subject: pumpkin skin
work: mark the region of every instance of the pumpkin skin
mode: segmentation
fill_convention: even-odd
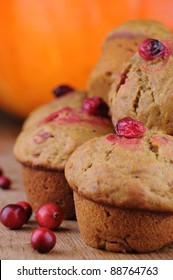
[[[85,89],[89,74],[100,54],[100,48],[107,32],[124,21],[137,18],[139,13],[139,5],[134,6],[134,1],[126,0],[109,0],[108,6],[104,0],[65,0],[61,1],[51,0],[20,0],[8,1],[0,0],[1,7],[0,12],[0,34],[1,38],[0,51],[0,107],[14,115],[25,117],[37,106],[48,101],[52,98],[51,90],[59,84],[69,84],[76,88]],[[156,5],[158,6],[159,0]]]
[[[157,20],[163,23],[169,28],[172,30],[173,30],[173,19],[172,15],[173,7],[173,1],[171,0],[146,0],[144,1],[139,1],[137,2],[141,2],[138,8],[138,18],[149,19]]]

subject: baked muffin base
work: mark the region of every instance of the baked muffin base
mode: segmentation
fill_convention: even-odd
[[[106,207],[84,198],[75,192],[74,194],[74,198],[77,220],[81,236],[87,245],[99,249],[104,249],[109,251],[126,253],[127,252],[142,252],[140,253],[150,252],[159,249],[173,241],[173,214],[167,213],[156,213],[134,210],[128,210]]]
[[[73,197],[73,192],[70,188],[64,176],[64,171],[46,170],[42,169],[23,166],[23,179],[27,198],[33,209],[35,212],[42,205],[46,203],[56,203],[62,208],[64,215],[64,219],[75,219],[75,211]]]

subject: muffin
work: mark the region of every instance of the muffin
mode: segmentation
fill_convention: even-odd
[[[55,111],[60,109],[64,107],[71,107],[73,108],[80,107],[84,98],[87,96],[86,92],[78,91],[71,87],[72,86],[66,85],[64,85],[66,84],[55,87],[52,92],[52,100],[51,100],[48,105],[47,103],[43,104],[30,113],[30,114],[23,124],[22,130],[27,129],[31,126],[36,125],[40,122],[41,122],[43,118]],[[78,94],[75,93],[79,92],[78,93]]]
[[[111,85],[114,80],[122,67],[123,63],[128,62],[129,60],[137,50],[138,44],[146,38],[150,37],[160,39],[173,37],[172,33],[163,25],[157,21],[145,20],[135,20],[133,21],[128,21],[114,29],[113,31],[108,34],[103,44],[102,49],[101,55],[98,61],[94,67],[89,78],[88,83],[88,93],[90,97],[96,95],[101,96],[107,103],[108,99],[108,94]]]
[[[117,134],[109,134],[89,140],[76,149],[67,161],[65,169],[65,176],[70,186],[74,192],[74,196],[77,220],[81,235],[86,244],[97,249],[104,249],[116,252],[148,252],[156,250],[172,242],[173,240],[173,166],[172,162],[173,154],[173,137],[166,134],[160,131],[146,131],[140,122],[135,121],[130,118],[124,118],[119,125]]]
[[[155,39],[145,39],[139,46],[139,51],[124,65],[118,78],[112,85],[109,95],[110,112],[112,116],[113,123],[116,124],[117,120],[127,116],[134,118],[142,122],[150,129],[160,129],[171,135],[173,134],[173,74],[172,76],[173,68],[173,40],[163,40],[159,41]]]
[[[77,147],[88,139],[108,133],[112,131],[112,125],[107,113],[108,109],[106,104],[98,97],[90,99],[84,97],[87,95],[76,91],[67,95],[66,94],[47,104],[35,111],[29,118],[24,125],[22,130],[17,139],[14,148],[14,152],[16,159],[23,165],[23,175],[25,188],[27,197],[35,212],[42,204],[50,202],[57,203],[63,210],[65,219],[73,219],[75,214],[72,190],[69,187],[64,175],[64,168],[66,161],[70,155]],[[64,107],[65,103],[69,105]]]

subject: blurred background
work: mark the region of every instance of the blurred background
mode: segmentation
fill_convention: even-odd
[[[79,89],[85,89],[88,77],[101,52],[101,46],[106,34],[118,25],[128,20],[141,19],[148,19],[157,20],[164,24],[173,31],[173,0],[81,0],[0,0],[0,36],[1,40],[0,49],[0,106],[1,110],[12,116],[24,118],[37,106],[53,98],[51,93],[52,89],[61,84],[68,84]]]

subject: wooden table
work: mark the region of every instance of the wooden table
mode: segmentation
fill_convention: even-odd
[[[75,221],[63,221],[61,228],[56,231],[57,241],[56,245],[52,251],[47,254],[39,254],[31,248],[30,241],[30,237],[32,232],[37,226],[34,215],[33,213],[31,220],[20,229],[18,230],[10,230],[1,225],[0,226],[0,260],[6,260],[8,259],[13,260],[36,259],[43,260],[47,259],[51,260],[55,259],[64,260],[87,260],[104,260],[102,259],[111,260],[153,260],[160,259],[169,260],[173,259],[173,245],[149,254],[120,254],[108,252],[91,248],[85,245],[81,239],[77,224]],[[22,121],[12,118],[1,112],[0,113],[0,166],[2,166],[7,176],[11,178],[13,183],[10,190],[4,190],[0,189],[0,209],[9,203],[14,203],[21,200],[26,200],[25,194],[22,181],[21,168],[19,164],[15,159],[12,152],[15,139],[20,130],[22,123]]]

